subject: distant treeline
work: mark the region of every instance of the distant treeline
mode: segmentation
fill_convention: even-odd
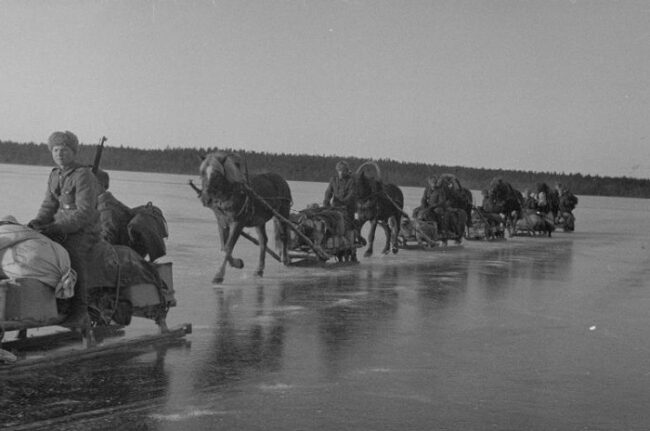
[[[538,182],[545,182],[553,188],[557,181],[567,185],[575,194],[650,198],[650,179],[640,179],[625,177],[605,177],[588,175],[480,168],[404,162],[385,159],[375,159],[381,169],[383,180],[402,186],[424,186],[426,177],[446,173],[455,174],[464,186],[476,190],[484,189],[494,177],[501,177],[520,190],[527,188],[533,189]],[[184,148],[167,148],[163,150],[149,150],[126,147],[105,147],[100,166],[107,170],[120,170],[198,175],[199,155],[209,153],[217,148],[188,149]],[[305,181],[326,182],[333,175],[335,166],[340,157],[327,155],[283,154],[220,148],[225,151],[235,151],[242,155],[250,174],[269,171],[275,172],[292,181]],[[0,141],[0,163],[39,165],[53,165],[51,155],[45,144],[23,143]],[[80,145],[78,161],[92,163],[95,152],[95,145]],[[367,159],[347,157],[346,160],[354,170]]]

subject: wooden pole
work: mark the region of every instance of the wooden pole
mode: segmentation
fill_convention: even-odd
[[[276,210],[262,197],[253,190],[249,185],[244,183],[244,187],[250,192],[252,196],[265,206],[277,217],[282,221],[288,225],[292,230],[298,234],[317,255],[321,259],[325,261],[332,257],[326,253],[317,245],[312,242],[308,237],[301,232],[297,226],[288,219],[283,216]]]
[[[383,194],[392,205],[401,212],[403,216],[410,220],[411,220],[407,213],[406,213],[384,192]],[[426,240],[431,244],[435,244],[435,241],[432,239],[421,230],[417,225],[418,224],[413,223],[413,226],[420,234]],[[399,229],[399,225],[397,228]]]

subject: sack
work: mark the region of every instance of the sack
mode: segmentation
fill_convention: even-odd
[[[129,238],[129,246],[143,257],[149,256],[150,261],[152,262],[166,254],[166,247],[164,239],[168,237],[167,223],[161,210],[150,202],[145,205],[137,207],[132,209],[134,215],[127,227]]]
[[[56,298],[68,298],[73,296],[77,276],[70,263],[68,252],[59,244],[26,226],[15,224],[1,224],[0,229],[0,278],[8,278],[12,279],[27,278],[36,279],[54,289]]]

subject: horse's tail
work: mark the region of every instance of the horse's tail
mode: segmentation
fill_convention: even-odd
[[[381,172],[379,167],[377,163],[373,161],[370,160],[363,163],[357,168],[356,173],[356,174],[360,174],[365,166],[369,165],[374,167],[376,171],[377,177],[377,181],[381,181]]]

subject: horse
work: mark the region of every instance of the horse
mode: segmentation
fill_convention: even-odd
[[[506,226],[508,226],[511,232],[517,219],[518,219],[522,211],[523,197],[520,192],[515,189],[510,183],[504,181],[498,177],[492,180],[489,185],[488,190],[489,208],[483,209],[492,213],[504,214],[506,222]]]
[[[376,228],[380,221],[386,236],[386,243],[382,253],[387,255],[390,249],[395,255],[398,251],[398,234],[403,213],[404,198],[402,192],[397,185],[382,182],[379,166],[373,162],[364,162],[357,170],[353,176],[357,203],[357,227],[359,234],[366,221],[371,221],[371,226],[367,242],[368,246],[363,257],[368,257],[372,255]],[[362,169],[367,165],[372,165],[376,170],[376,178],[368,177]]]
[[[290,262],[287,249],[288,233],[287,221],[292,203],[291,192],[287,182],[279,175],[274,173],[264,173],[251,176],[249,181],[243,174],[237,155],[217,151],[208,154],[202,161],[199,169],[203,187],[199,191],[202,204],[213,211],[217,219],[221,249],[226,255],[212,281],[216,284],[223,282],[227,263],[240,270],[244,265],[243,260],[233,257],[233,249],[244,227],[255,227],[259,244],[259,260],[255,275],[262,277],[265,266],[265,255],[267,242],[266,223],[274,216],[276,233],[281,246],[281,261],[287,266]]]

